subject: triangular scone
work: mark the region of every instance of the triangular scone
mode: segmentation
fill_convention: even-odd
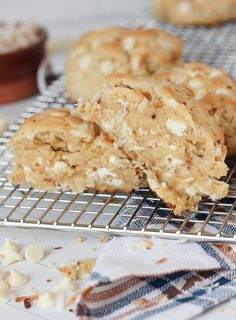
[[[192,62],[169,67],[164,67],[157,71],[154,77],[159,80],[170,81],[176,84],[185,85],[194,92],[196,100],[203,102],[206,109],[208,109],[208,113],[212,116],[222,129],[225,136],[225,144],[227,147],[227,154],[232,155],[236,154],[236,84],[232,77],[222,70],[199,62]]]
[[[96,124],[86,122],[75,115],[71,115],[70,111],[63,109],[53,109],[37,114],[26,120],[12,138],[10,143],[13,148],[15,164],[10,179],[13,183],[18,184],[22,183],[40,190],[54,191],[59,187],[63,190],[70,189],[75,192],[81,192],[88,188],[93,188],[99,191],[113,191],[117,190],[128,191],[139,187],[141,183],[139,179],[138,170],[135,170],[129,159],[118,149],[114,148],[112,143],[101,133]]]
[[[214,200],[226,196],[229,185],[217,179],[227,174],[227,167],[225,163],[226,149],[222,132],[205,110],[198,106],[198,102],[194,100],[192,91],[184,87],[180,87],[168,82],[162,82],[150,77],[117,74],[109,77],[103,82],[99,93],[93,99],[79,102],[77,110],[81,117],[86,120],[93,120],[114,140],[117,146],[122,147],[125,152],[132,159],[134,164],[146,173],[148,182],[151,189],[171,207],[176,214],[182,214],[186,209],[195,210],[202,197],[209,196]]]

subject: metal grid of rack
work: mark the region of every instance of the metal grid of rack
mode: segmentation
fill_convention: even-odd
[[[236,242],[236,171],[235,160],[231,160],[231,169],[227,178],[230,185],[230,191],[227,197],[215,203],[209,199],[203,199],[197,212],[186,212],[182,217],[178,217],[159,199],[147,189],[135,190],[129,193],[116,192],[112,193],[101,193],[88,190],[82,194],[77,194],[70,192],[43,192],[21,186],[14,186],[9,183],[7,178],[11,170],[12,160],[11,150],[7,146],[8,140],[26,118],[47,108],[74,108],[67,98],[63,85],[63,79],[61,78],[52,83],[42,95],[38,96],[33,105],[24,112],[16,124],[11,125],[9,129],[0,140],[0,225],[26,227],[36,227],[71,230],[90,230],[124,234],[147,235],[177,238],[188,238],[196,240],[211,240]],[[184,55],[186,60],[201,60],[214,65],[223,65],[232,75],[236,75],[233,68],[236,63],[236,57],[233,53],[233,46],[236,42],[236,26],[231,23],[219,28],[178,28],[164,24],[157,24],[151,20],[146,21],[144,16],[143,21],[137,20],[135,25],[159,26],[181,36],[186,42]]]

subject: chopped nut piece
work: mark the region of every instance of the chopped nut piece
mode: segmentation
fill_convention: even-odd
[[[38,295],[34,294],[35,295],[27,296],[20,296],[15,299],[15,301],[16,303],[23,302],[26,300],[31,301],[38,300]]]
[[[78,241],[81,243],[85,242],[87,239],[88,238],[84,236],[80,236],[79,238],[78,236]]]
[[[160,259],[154,263],[158,265],[159,264],[167,262],[167,259],[166,258],[162,258]]]

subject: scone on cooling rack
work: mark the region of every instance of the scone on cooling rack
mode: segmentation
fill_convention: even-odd
[[[136,29],[131,29],[120,27],[113,27],[90,32],[81,37],[70,54],[66,64],[65,75],[65,85],[70,98],[75,102],[79,96],[84,96],[89,97],[95,93],[99,86],[101,81],[107,76],[115,72],[132,74],[151,75],[155,72],[160,65],[164,65],[174,63],[181,58],[182,52],[182,44],[181,40],[164,31],[156,29],[146,29],[142,28]]]
[[[151,4],[153,13],[158,19],[176,24],[185,25],[214,25],[218,24],[223,23],[236,18],[236,0],[151,0]]]
[[[10,143],[13,148],[15,164],[10,179],[15,184],[24,184],[45,191],[54,191],[59,187],[63,190],[70,189],[75,192],[81,192],[88,188],[93,188],[99,191],[114,191],[116,190],[129,191],[140,186],[138,171],[134,169],[130,161],[119,149],[115,149],[110,141],[99,130],[95,124],[85,122],[75,115],[71,115],[70,111],[63,109],[52,109],[47,111],[37,114],[27,119],[11,139]]]
[[[221,69],[215,68],[199,62],[193,62],[169,67],[164,67],[154,75],[156,79],[174,82],[172,83],[184,85],[191,89],[195,95],[195,99],[203,102],[209,113],[216,121],[223,130],[225,137],[225,143],[227,147],[227,154],[232,155],[236,154],[236,84],[231,76],[230,76]]]
[[[135,166],[143,170],[147,176],[149,187],[172,208],[175,214],[182,214],[186,209],[195,210],[202,197],[209,196],[214,200],[227,196],[228,186],[225,182],[219,181],[219,178],[226,175],[228,169],[225,163],[226,150],[223,133],[214,122],[205,109],[198,107],[198,102],[194,100],[192,91],[184,87],[180,87],[168,82],[163,82],[150,77],[115,74],[104,80],[99,92],[93,99],[82,100],[78,102],[77,110],[83,119],[95,121],[115,142],[117,146],[121,147],[132,160]]]

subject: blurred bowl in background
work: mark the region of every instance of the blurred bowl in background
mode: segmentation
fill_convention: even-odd
[[[38,68],[45,56],[45,46],[47,38],[47,32],[42,28],[38,26],[37,33],[37,41],[25,47],[21,47],[18,49],[4,53],[0,53],[0,103],[6,103],[15,101],[31,96],[38,92],[37,81],[37,72]]]

